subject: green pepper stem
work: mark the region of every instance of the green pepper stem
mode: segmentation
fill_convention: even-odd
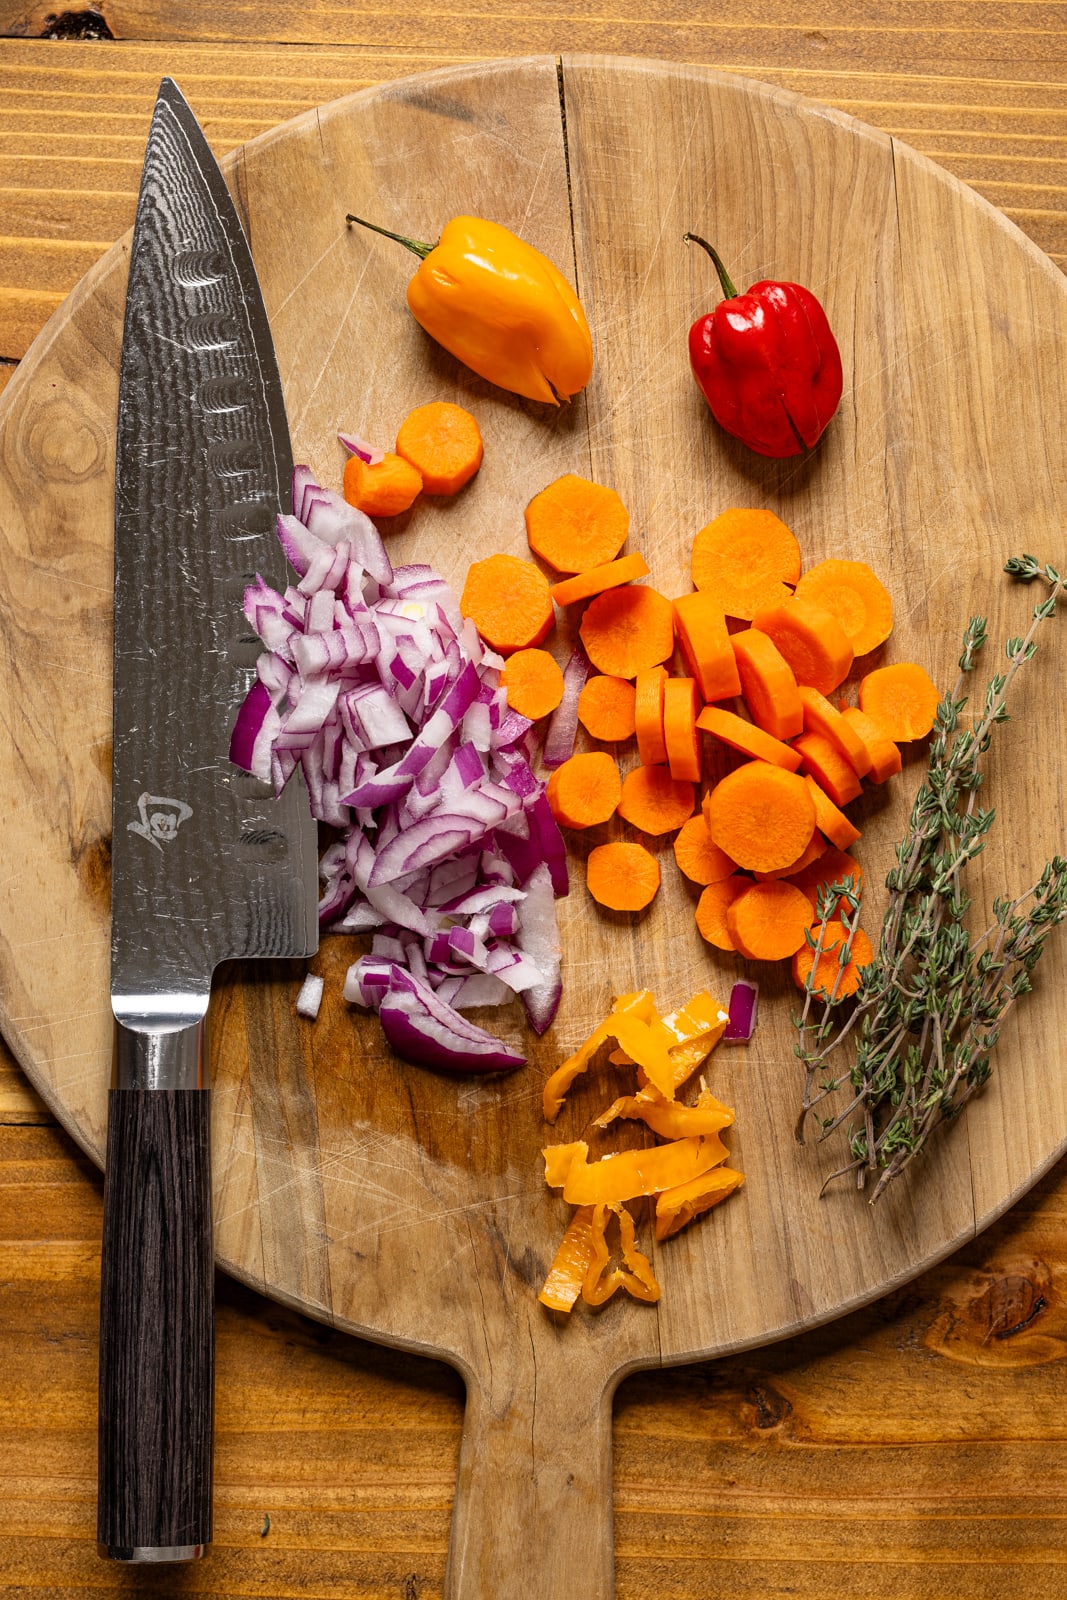
[[[727,299],[735,298],[738,292],[731,280],[722,261],[717,252],[706,240],[692,233],[687,232],[684,236],[684,243],[694,242],[701,246],[709,255],[715,264],[723,292]]]
[[[366,220],[351,214],[346,214],[346,223],[356,223],[380,234],[403,245],[424,260],[437,245],[420,242],[398,234]]]

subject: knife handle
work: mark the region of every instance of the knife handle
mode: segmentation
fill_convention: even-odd
[[[127,1562],[167,1562],[198,1558],[211,1539],[214,1382],[214,1273],[211,1216],[210,1095],[206,1088],[118,1087],[109,1093],[101,1278],[98,1535],[100,1555]],[[159,1038],[120,1028],[120,1053],[158,1050]],[[197,1036],[181,1043],[187,1056],[200,1047],[201,1024],[178,1032]]]

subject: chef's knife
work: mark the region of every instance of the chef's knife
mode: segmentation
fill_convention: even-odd
[[[270,331],[250,251],[230,194],[195,118],[174,82],[162,81],[149,135],[132,242],[121,362],[116,469],[111,1002],[116,1021],[115,1073],[109,1098],[101,1304],[98,1538],[102,1554],[126,1561],[175,1561],[199,1556],[211,1535],[213,1392],[213,1267],[207,1063],[203,1032],[213,971],[226,958],[307,956],[316,949],[316,837],[304,788],[295,782],[279,797],[228,763],[229,730],[252,678],[258,646],[242,616],[242,589],[257,573],[284,588],[285,564],[273,533],[276,514],[289,508],[292,460],[282,392]]]

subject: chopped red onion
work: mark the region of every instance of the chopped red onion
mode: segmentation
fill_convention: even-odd
[[[298,993],[295,1005],[298,1014],[311,1020],[317,1018],[324,990],[324,982],[323,977],[309,973],[305,978]]]
[[[733,985],[728,1005],[729,1019],[723,1034],[724,1043],[732,1044],[747,1043],[751,1038],[756,1026],[758,1003],[758,984],[745,980],[740,980]]]
[[[343,432],[338,432],[337,437],[339,441],[350,453],[359,457],[366,465],[373,466],[380,464],[384,460],[385,452],[369,444],[358,436]]]
[[[563,673],[563,696],[549,723],[542,755],[545,767],[556,768],[573,755],[578,722],[578,699],[591,670],[591,665],[582,648],[576,648],[572,654]]]

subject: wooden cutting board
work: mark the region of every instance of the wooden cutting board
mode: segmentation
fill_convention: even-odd
[[[1004,557],[1020,548],[1064,560],[1067,284],[1012,224],[960,184],[887,136],[784,92],[701,70],[580,56],[530,59],[409,79],[339,101],[250,143],[229,164],[273,322],[297,457],[337,485],[342,427],[388,442],[409,407],[452,396],[476,413],[487,441],[482,473],[454,503],[421,504],[388,535],[395,558],[434,562],[458,587],[470,559],[501,549],[526,554],[522,507],[553,476],[572,470],[617,486],[632,512],[632,539],[667,595],[688,589],[687,549],[699,526],[728,505],[770,506],[794,528],[809,564],[835,553],[871,561],[895,595],[897,625],[884,658],[921,660],[948,686],[967,616],[986,613],[994,642],[1023,631],[1033,596],[999,575]],[[352,943],[328,939],[314,965],[328,980],[321,1018],[308,1025],[292,1011],[301,970],[287,965],[220,972],[212,1016],[219,1263],[257,1289],[354,1333],[449,1360],[467,1380],[468,1402],[448,1579],[450,1596],[595,1600],[611,1592],[610,1400],[625,1372],[741,1350],[828,1320],[906,1280],[990,1223],[1063,1151],[1067,1140],[1066,945],[1054,940],[1034,995],[1002,1035],[993,1084],[931,1158],[929,1182],[903,1180],[874,1211],[851,1189],[819,1190],[842,1150],[797,1145],[789,972],[762,966],[760,1027],[751,1047],[716,1052],[709,1081],[738,1114],[728,1143],[748,1182],[729,1202],[653,1254],[665,1294],[657,1309],[628,1302],[558,1320],[535,1299],[568,1214],[542,1181],[541,1145],[580,1135],[612,1089],[606,1074],[576,1088],[554,1131],[541,1123],[540,1085],[624,989],[649,986],[666,1010],[705,986],[724,998],[745,965],[700,941],[689,890],[663,842],[664,888],[646,915],[603,915],[583,889],[583,856],[621,823],[574,842],[572,895],[561,904],[565,989],[560,1015],[521,1073],[495,1080],[449,1079],[399,1064],[339,994]],[[107,996],[111,574],[114,411],[128,241],[120,241],[85,279],[39,338],[0,402],[0,636],[5,686],[0,801],[5,822],[0,890],[0,1023],[29,1076],[73,1136],[100,1159],[112,1029]],[[422,335],[403,303],[411,259],[385,240],[344,226],[348,209],[424,239],[460,211],[502,220],[575,275],[594,333],[597,369],[588,391],[561,412],[523,402],[477,380]],[[681,242],[687,228],[713,237],[739,284],[769,275],[807,283],[825,304],[841,344],[847,384],[839,415],[812,457],[778,463],[756,457],[717,431],[687,369],[686,328],[719,298],[707,258]],[[1030,882],[1062,841],[1065,750],[1062,641],[1052,637],[1019,690],[1020,719],[1002,730],[988,797],[1003,809],[975,882],[979,905]],[[917,751],[898,780],[857,803],[873,933],[882,915],[879,888],[922,770]],[[521,1019],[496,1013],[491,1022],[518,1040]],[[552,646],[565,658],[571,639],[562,623]]]

